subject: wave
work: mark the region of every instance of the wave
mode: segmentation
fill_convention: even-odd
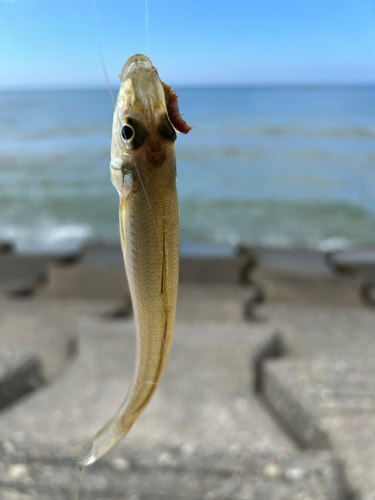
[[[234,246],[240,243],[244,243],[291,248],[296,246],[317,249],[326,251],[346,248],[352,245],[375,244],[375,214],[359,207],[343,204],[332,204],[313,202],[291,202],[283,200],[232,200],[222,199],[205,201],[193,199],[185,199],[180,202],[181,224],[181,240],[187,242],[197,242],[203,244],[227,245]],[[94,216],[84,222],[75,220],[67,222],[52,218],[42,218],[28,225],[14,219],[14,223],[0,223],[0,235],[1,239],[13,242],[17,251],[24,253],[61,253],[75,249],[91,238],[109,242],[119,242],[116,210],[112,210],[98,223]],[[91,210],[84,215],[90,217]],[[83,214],[77,214],[77,219]]]
[[[310,128],[302,125],[293,127],[286,126],[261,128],[253,130],[254,135],[273,136],[289,136],[306,137],[317,138],[315,137],[324,138],[346,138],[369,137],[373,138],[375,135],[375,126],[364,127],[330,128]]]
[[[0,234],[2,239],[6,241],[11,241],[14,245],[17,252],[24,253],[49,253],[58,254],[63,253],[78,247],[92,236],[93,232],[89,224],[81,224],[71,223],[65,224],[50,220],[42,220],[34,225],[8,224],[0,225]]]
[[[345,248],[353,244],[362,245],[375,243],[375,213],[366,210],[349,204],[331,203],[324,203],[320,201],[290,201],[273,199],[259,200],[216,200],[204,201],[192,199],[182,201],[180,205],[181,221],[181,234],[184,240],[196,240],[208,242],[236,244],[245,243],[291,247],[298,246],[323,250],[329,250]]]

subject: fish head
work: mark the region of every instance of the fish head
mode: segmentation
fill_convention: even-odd
[[[112,182],[121,196],[133,185],[134,181],[138,176],[145,180],[157,170],[164,169],[175,169],[175,163],[174,142],[177,137],[177,133],[168,116],[165,93],[160,79],[149,58],[143,55],[139,54],[132,57],[126,62],[120,75],[121,84],[114,114],[113,124],[111,154],[111,174]]]

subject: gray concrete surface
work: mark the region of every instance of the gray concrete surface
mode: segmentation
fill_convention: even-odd
[[[12,242],[4,240],[0,240],[0,254],[6,254],[13,253],[14,249],[14,246]]]
[[[52,262],[52,258],[48,256],[22,256],[11,253],[7,254],[0,254],[0,292],[12,295],[28,295],[32,293],[47,280],[47,272],[48,265]]]
[[[41,360],[38,355],[25,349],[23,346],[13,344],[6,347],[2,346],[0,353],[0,411],[23,396],[41,387],[45,382]]]
[[[375,358],[358,360],[338,358],[329,359],[268,361],[265,365],[263,375],[263,389],[266,400],[297,441],[310,448],[326,448],[334,450],[335,454],[343,460],[350,486],[361,500],[375,500],[375,411]]]
[[[264,453],[247,450],[240,450],[236,447],[224,448],[184,446],[159,446],[139,451],[129,451],[123,455],[116,455],[110,460],[105,460],[83,471],[79,500],[105,499],[110,500],[144,500],[148,499],[163,500],[212,500],[340,500],[344,498],[340,464],[327,453],[308,454],[273,452]],[[73,500],[77,489],[79,472],[73,464],[39,460],[8,463],[0,463],[0,483],[2,500]],[[12,496],[19,492],[20,497]]]
[[[65,250],[51,254],[17,254],[12,251],[12,247],[8,244],[0,242],[0,292],[6,295],[23,297],[32,295],[47,283],[49,278],[49,269],[51,265],[62,266],[66,266],[79,259],[80,255],[80,249],[76,249],[71,251]]]
[[[123,258],[120,245],[89,244],[85,246],[82,252],[82,256],[75,265],[67,266],[50,266],[48,276],[48,280],[44,288],[39,292],[38,296],[42,299],[47,298],[60,299],[101,300],[127,301],[130,307],[130,300],[129,291],[124,268]]]
[[[204,321],[244,323],[244,306],[251,293],[248,287],[237,285],[226,285],[218,284],[211,286],[198,284],[180,283],[179,288],[177,308],[177,320],[183,322],[196,322]]]
[[[215,257],[207,258],[196,256],[192,257],[186,256],[180,256],[180,283],[218,284],[236,285],[240,283],[244,267],[248,259],[244,256],[222,257]]]
[[[49,381],[53,380],[65,370],[70,359],[75,354],[78,335],[78,325],[81,317],[87,314],[97,316],[111,310],[112,303],[94,301],[90,302],[77,300],[65,301],[25,299],[21,300],[9,300],[2,298],[0,302],[0,350],[8,349],[15,345],[20,346],[37,355],[41,362],[44,376]]]
[[[90,300],[108,300],[125,301],[130,309],[130,297],[124,269],[123,259],[120,249],[110,247],[106,249],[99,248],[94,251],[87,252],[82,260],[74,265],[68,267],[56,266],[50,266],[47,280],[44,287],[38,291],[38,297],[43,298],[66,299],[76,298]],[[219,259],[189,258],[180,258],[180,280],[181,286],[185,285],[194,287],[198,290],[200,286],[204,288],[213,284],[223,289],[227,284],[231,289],[239,288],[241,271],[245,261],[240,258],[225,258]]]
[[[375,392],[374,374],[375,346],[375,312],[359,307],[355,307],[270,303],[262,308],[261,314],[281,334],[290,355],[290,359],[268,364],[263,382],[268,403],[297,442],[310,448],[330,448],[344,460],[352,489],[362,494],[361,500],[375,498],[375,486],[373,471],[375,467],[375,423],[371,406]],[[337,395],[338,399],[331,398],[333,393]]]
[[[44,376],[48,380],[54,379],[65,367],[67,361],[74,350],[74,344],[77,337],[77,318],[73,313],[71,308],[57,302],[39,303],[32,300],[0,300],[0,345],[2,350],[15,344],[22,346],[37,355],[41,362]]]
[[[339,357],[350,358],[375,357],[375,313],[371,310],[367,310],[361,307],[340,307],[293,304],[274,304],[270,303],[261,308],[259,315],[277,331],[281,332],[283,340],[291,355],[313,358],[322,356],[335,358]]]
[[[268,272],[287,276],[295,276],[313,278],[329,278],[333,276],[332,270],[327,263],[326,253],[322,251],[300,248],[265,247],[257,246],[241,246],[240,248],[242,253],[248,252],[250,256],[254,256],[257,262],[257,266]]]
[[[354,249],[343,252],[334,252],[328,256],[327,261],[331,269],[336,272],[346,273],[361,272],[365,273],[368,270],[375,268],[375,248],[364,248],[362,249]]]
[[[267,301],[272,303],[283,302],[288,304],[342,306],[358,306],[362,305],[361,293],[362,277],[358,275],[348,275],[335,273],[329,263],[325,252],[306,249],[292,249],[251,246],[242,246],[241,251],[245,256],[247,252],[256,259],[256,266],[249,268],[250,281],[257,283],[262,290]]]
[[[326,492],[337,491],[341,484],[336,466],[329,457],[323,461],[294,456],[294,444],[277,426],[254,395],[254,365],[267,349],[271,351],[276,340],[273,330],[263,326],[255,327],[209,323],[192,325],[178,323],[176,327],[175,338],[164,378],[150,404],[124,440],[106,459],[113,464],[112,469],[102,464],[88,473],[82,498],[103,498],[103,487],[107,499],[121,498],[124,487],[130,496],[134,494],[140,498],[226,498],[252,498],[299,499],[304,492],[315,498],[337,498]],[[73,465],[83,454],[92,437],[115,411],[125,394],[133,371],[135,349],[134,326],[132,321],[109,321],[87,318],[82,321],[80,329],[80,355],[55,383],[0,414],[0,455],[3,466],[0,482],[10,495],[18,490],[33,499],[46,498],[53,493],[53,498],[72,498],[72,479],[77,475]],[[243,464],[241,457],[246,452],[248,457]],[[304,464],[295,472],[297,462]]]
[[[355,307],[362,306],[360,292],[362,283],[362,279],[358,276],[337,276],[331,275],[326,277],[297,275],[278,273],[260,268],[251,273],[253,280],[263,287],[267,302],[293,304],[291,305],[346,307]]]
[[[150,404],[121,445],[125,449],[129,445],[135,448],[148,448],[160,444],[181,445],[187,444],[196,445],[204,443],[216,446],[236,446],[262,449],[269,448],[293,449],[294,445],[278,428],[257,400],[252,391],[254,382],[251,363],[275,338],[272,330],[263,327],[257,328],[235,325],[208,324],[188,325],[178,324],[171,354],[164,378]],[[135,355],[135,344],[133,324],[130,320],[115,323],[86,319],[81,326],[80,353],[73,365],[51,386],[41,390],[31,398],[0,415],[0,440],[16,449],[26,443],[35,450],[58,445],[62,454],[66,447],[68,455],[78,459],[93,436],[115,411],[125,395],[132,373]]]
[[[87,471],[82,498],[124,498],[124,483],[126,488],[126,498],[144,500],[153,498],[294,499],[346,498],[339,464],[327,453],[295,452],[296,444],[331,450],[345,461],[352,489],[363,492],[362,500],[375,500],[375,485],[368,464],[375,464],[372,373],[370,367],[375,355],[374,313],[359,306],[357,277],[336,277],[326,269],[321,254],[313,256],[312,272],[304,270],[306,255],[298,253],[291,258],[287,255],[266,257],[284,270],[264,266],[257,275],[267,283],[268,302],[259,309],[261,321],[244,324],[244,306],[253,292],[251,285],[241,287],[230,280],[241,270],[234,255],[219,255],[209,271],[204,271],[206,258],[191,256],[185,261],[187,276],[180,284],[176,333],[165,377],[149,406],[121,445],[98,468]],[[72,481],[76,477],[75,460],[79,459],[92,436],[116,410],[126,392],[132,373],[135,349],[134,327],[131,320],[115,319],[117,309],[127,313],[123,291],[128,294],[119,247],[86,247],[78,264],[64,267],[54,265],[45,289],[39,288],[35,300],[0,301],[0,345],[10,347],[15,340],[39,355],[47,378],[54,383],[0,412],[0,498],[21,499],[73,498]],[[270,401],[266,406],[254,393],[255,377],[261,373],[259,356],[281,349],[276,332],[280,332],[290,357],[285,371],[278,362],[267,364],[263,389]],[[332,375],[332,366],[345,371],[344,362],[355,358],[365,360],[354,366],[356,370]],[[333,388],[346,396],[344,409],[332,398]],[[72,356],[79,336],[79,356]],[[221,275],[220,280],[213,280],[212,273]],[[228,258],[234,266],[225,268]]]

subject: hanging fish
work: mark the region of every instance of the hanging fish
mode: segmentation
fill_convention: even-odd
[[[120,75],[121,85],[114,114],[111,153],[111,180],[120,196],[120,232],[126,272],[132,299],[137,339],[137,355],[135,372],[132,384],[125,399],[114,416],[99,432],[94,438],[90,450],[80,464],[90,465],[116,445],[127,433],[149,402],[163,375],[171,345],[175,321],[179,268],[179,214],[176,184],[176,166],[174,142],[178,131],[186,133],[191,130],[179,113],[176,93],[161,81],[150,60],[145,55],[135,55],[127,61]]]

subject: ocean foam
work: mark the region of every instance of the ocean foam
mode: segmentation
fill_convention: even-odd
[[[352,245],[351,241],[345,238],[341,237],[333,237],[329,238],[319,242],[319,249],[323,251],[329,251],[342,250],[346,249]]]
[[[92,236],[93,232],[91,227],[87,225],[70,223],[64,224],[48,220],[40,222],[34,226],[8,225],[4,225],[0,226],[0,231],[1,239],[11,241],[15,246],[17,252],[24,253],[61,253],[68,252],[75,249]]]

